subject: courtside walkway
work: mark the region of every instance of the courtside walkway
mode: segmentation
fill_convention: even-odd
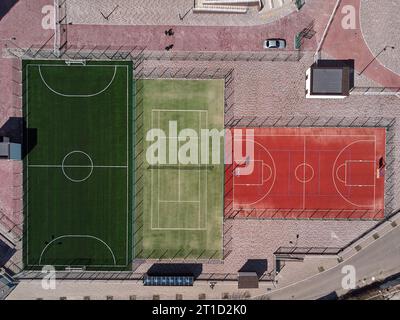
[[[385,87],[400,87],[400,76],[384,66],[369,49],[362,32],[360,21],[360,0],[342,0],[330,27],[321,50],[336,59],[354,59],[356,71],[364,75]],[[347,12],[345,6],[350,6],[355,7],[356,29],[343,29],[342,24],[342,20]],[[384,20],[385,16],[375,18]],[[393,32],[397,32],[394,28]]]

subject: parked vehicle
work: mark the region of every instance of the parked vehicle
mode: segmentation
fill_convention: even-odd
[[[282,49],[286,47],[286,40],[282,39],[269,39],[265,40],[263,45],[264,49]]]

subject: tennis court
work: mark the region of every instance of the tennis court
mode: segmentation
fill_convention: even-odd
[[[24,184],[25,189],[24,262],[25,268],[39,268],[44,265],[52,265],[60,269],[75,268],[122,270],[128,269],[132,258],[132,174],[132,115],[133,111],[132,92],[132,62],[108,62],[104,61],[68,63],[64,61],[27,61],[23,61],[24,82],[24,117],[27,128],[25,133]]]
[[[384,212],[385,128],[256,128],[254,132],[254,158],[241,161],[226,166],[225,195],[225,215],[231,217],[319,219],[383,219]],[[242,132],[242,136],[232,149],[239,148],[245,150],[250,130],[237,128]],[[254,170],[249,174],[241,174],[250,163]]]
[[[189,132],[190,139],[199,142],[201,130],[210,128],[223,129],[224,83],[220,80],[141,80],[144,121],[144,138],[153,128],[165,133],[165,137],[160,137],[167,147],[165,155],[167,163],[149,164],[143,151],[141,158],[144,175],[143,199],[144,203],[142,214],[138,216],[138,222],[135,234],[135,258],[180,259],[221,259],[222,255],[223,182],[224,166],[222,162],[215,165],[203,164],[199,161],[184,163],[178,159],[179,154],[193,154],[198,161],[201,152],[199,143],[191,151],[184,149],[189,138],[179,138],[182,132]],[[147,138],[144,150],[148,150],[154,142]],[[219,149],[223,155],[223,138]]]

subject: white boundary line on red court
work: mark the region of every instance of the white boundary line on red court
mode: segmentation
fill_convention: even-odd
[[[243,185],[250,186],[255,186],[264,185],[264,183],[262,182],[269,180],[264,180],[264,171],[263,166],[264,168],[264,162],[263,160],[255,159],[253,160],[249,160],[249,162],[255,162],[253,163],[261,162],[261,183],[233,183],[237,186]],[[234,171],[238,169],[239,168],[235,168]],[[265,165],[268,166],[270,169],[270,166],[269,165]],[[233,176],[235,177],[235,175]],[[233,179],[235,180],[235,178]],[[254,173],[254,170],[253,171]],[[240,174],[239,175],[240,177]]]
[[[320,134],[316,135],[312,135],[308,134],[302,135],[289,134],[289,135],[280,134],[274,135],[276,134],[260,134],[254,133],[255,138],[256,136],[264,137],[276,137],[280,136],[285,137],[297,137],[299,138],[304,137],[305,140],[307,136],[308,137],[346,137],[370,137],[375,139],[373,140],[358,140],[353,142],[346,146],[340,151],[339,156],[343,150],[343,149],[354,143],[359,141],[363,141],[374,142],[375,153],[374,154],[374,159],[376,156],[376,135],[364,135],[360,134],[340,135],[339,134],[325,135]],[[235,206],[235,193],[234,188],[235,184],[233,181],[233,209],[239,210],[251,211],[255,208],[243,208],[239,206]],[[293,211],[325,211],[330,209],[319,209],[315,210],[311,209],[305,209],[305,205],[304,192],[305,188],[303,188],[303,209],[290,209]],[[337,211],[349,212],[354,211],[359,211],[372,210],[370,209],[358,209],[350,210],[352,209],[344,210],[337,209]],[[373,202],[373,210],[376,210],[376,196],[374,191]],[[252,205],[260,201],[265,198],[265,196],[255,202],[245,205],[247,206]],[[273,208],[257,208],[257,210],[273,210]],[[334,162],[332,171],[332,175],[334,174],[334,169],[337,158]],[[346,201],[347,201],[342,195],[339,191],[338,194]],[[334,175],[333,178],[336,190],[337,188],[335,182]],[[359,205],[351,204],[359,207],[363,207]],[[373,188],[376,189],[376,183]],[[305,144],[304,146],[304,153],[305,151]],[[333,209],[329,211],[334,211]],[[305,160],[305,154],[304,157]]]
[[[374,165],[373,172],[374,182],[376,179],[376,168],[375,170],[376,165],[376,161],[372,160],[345,160],[345,163],[341,165],[345,165],[345,179],[344,183],[346,187],[374,187],[377,185],[375,184],[349,184],[347,180],[347,172],[348,174],[347,168],[348,164],[350,167],[351,163],[373,163]],[[341,179],[337,179],[340,181],[341,181]]]
[[[341,197],[344,201],[356,207],[365,207],[365,205],[360,205],[353,202],[348,199],[340,192],[338,187],[336,183],[335,174],[335,170],[337,162],[339,158],[346,149],[353,145],[357,143],[364,142],[373,142],[374,144],[374,153],[373,158],[374,156],[374,162],[376,162],[376,139],[372,140],[357,140],[350,143],[341,149],[333,163],[332,170],[332,180],[335,188],[337,192]],[[376,202],[375,195],[373,197],[373,209],[374,211],[376,207],[375,200]],[[374,187],[375,189],[376,182],[376,178]],[[371,210],[372,208],[368,209],[365,210]],[[374,173],[375,171],[375,165],[374,167]]]

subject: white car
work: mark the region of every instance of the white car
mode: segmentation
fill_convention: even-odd
[[[286,40],[282,39],[269,39],[265,40],[263,45],[264,49],[282,49],[286,47]]]

